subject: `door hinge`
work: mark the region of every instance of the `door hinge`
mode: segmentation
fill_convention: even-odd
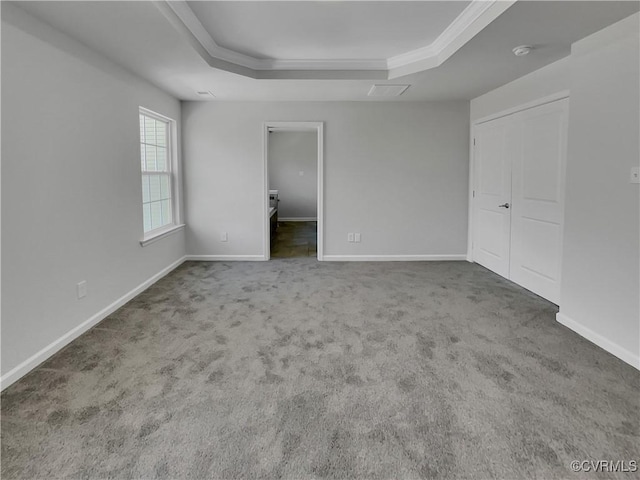
[[[472,193],[472,197],[475,198],[475,190],[473,190]]]
[[[476,144],[476,140],[474,137],[473,142],[474,147]]]

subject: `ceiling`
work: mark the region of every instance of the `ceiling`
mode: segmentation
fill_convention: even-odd
[[[300,1],[296,2],[270,1],[201,1],[167,0],[155,4],[185,38],[197,44],[199,53],[210,66],[258,79],[389,79],[439,66],[477,33],[507,9],[516,0],[428,1]]]
[[[432,58],[398,66],[393,81],[388,79],[393,68],[370,69],[346,68],[338,72],[321,68],[279,69],[277,62],[262,70],[236,63],[212,56],[166,2],[74,1],[18,2],[18,6],[182,100],[203,100],[196,92],[209,90],[216,96],[211,100],[250,101],[421,101],[468,100],[568,55],[572,43],[638,11],[640,5],[634,1],[531,1],[519,0],[490,22],[466,41],[463,35],[454,40],[455,51],[443,50],[445,58],[438,67]],[[442,27],[477,2],[268,2],[175,2],[198,14],[200,23],[217,48],[257,60],[297,60],[303,62],[315,61],[349,62],[388,59],[425,42],[433,44],[442,36]],[[412,85],[402,96],[390,98],[366,96],[373,83]],[[526,57],[515,57],[510,50],[521,44],[534,45],[534,51]],[[429,29],[421,30],[417,19],[421,14]],[[373,7],[368,17],[356,4]],[[473,28],[465,30],[467,36],[473,33]],[[429,48],[418,47],[422,54]],[[377,35],[383,40],[370,40]]]
[[[231,50],[261,59],[384,59],[429,45],[440,35],[471,2],[467,1],[391,2],[215,2],[188,1],[188,5],[217,44]]]

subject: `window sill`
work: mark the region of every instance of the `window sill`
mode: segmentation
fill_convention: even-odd
[[[151,235],[140,240],[140,246],[144,247],[157,241],[163,238],[173,234],[184,229],[185,224],[180,224],[178,225],[172,225],[167,228],[160,230],[156,232],[151,232]]]

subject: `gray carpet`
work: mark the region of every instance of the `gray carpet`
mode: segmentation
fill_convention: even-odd
[[[640,373],[555,322],[556,307],[476,265],[464,262],[412,263],[321,263],[305,258],[251,263],[186,263],[4,392],[2,396],[2,479],[103,478],[296,479],[316,478],[405,479],[434,478],[600,478],[600,474],[573,474],[569,468],[571,460],[639,460]],[[611,478],[633,478],[633,474],[613,474]]]

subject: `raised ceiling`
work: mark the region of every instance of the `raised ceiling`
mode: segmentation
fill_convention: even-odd
[[[42,21],[179,99],[201,101],[207,100],[198,95],[197,91],[211,91],[216,97],[209,97],[209,101],[398,101],[402,102],[468,100],[569,55],[572,43],[638,11],[640,3],[633,1],[535,1],[519,0],[469,41],[440,66],[389,81],[361,79],[279,79],[259,80],[212,67],[204,58],[199,44],[178,31],[179,26],[174,23],[155,6],[155,2],[83,1],[2,2],[2,19],[18,25],[25,23],[27,19],[11,19],[10,11],[27,13]],[[367,97],[373,83],[410,84],[410,88],[399,97]],[[527,57],[514,57],[512,47],[529,43],[537,48]],[[64,48],[65,42],[59,41],[59,48]]]
[[[390,58],[431,44],[468,6],[470,2],[370,2],[307,2],[303,4],[290,2],[210,2],[188,1],[188,5],[213,39],[222,47],[260,59],[309,59],[313,60],[334,59],[346,60],[353,59],[377,60]]]
[[[348,2],[318,1],[286,2],[279,1],[215,2],[168,0],[156,4],[180,31],[201,47],[199,52],[210,66],[254,78],[306,78],[355,78],[388,79],[437,67],[508,8],[516,0],[430,1],[355,1]]]
[[[390,58],[431,44],[471,2],[463,2],[354,2],[307,2],[303,4],[290,2],[212,2],[188,1],[188,5],[217,44],[222,47],[260,59],[364,59],[373,60]]]

